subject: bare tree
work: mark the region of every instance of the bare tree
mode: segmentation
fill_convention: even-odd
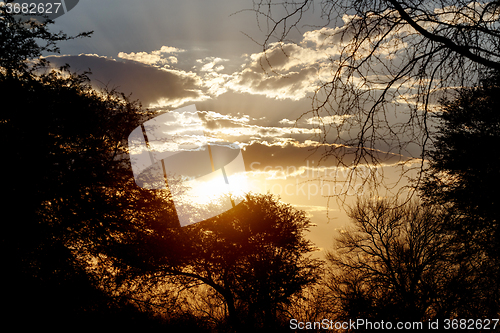
[[[439,207],[423,206],[414,201],[402,205],[385,200],[361,200],[349,211],[349,215],[353,220],[355,228],[341,233],[337,240],[335,251],[329,252],[327,258],[330,264],[330,277],[326,280],[339,320],[358,318],[377,320],[406,321],[422,321],[447,318],[474,316],[489,314],[492,294],[485,277],[480,274],[481,260],[458,260],[457,256],[460,252],[451,240],[451,235],[446,233],[442,222],[450,216]]]
[[[312,99],[311,108],[303,115],[313,115],[319,118],[318,127],[322,128],[323,157],[337,157],[339,166],[354,168],[364,164],[379,166],[389,159],[400,161],[404,176],[411,160],[418,176],[423,168],[428,149],[432,144],[429,134],[432,130],[433,124],[428,115],[438,98],[446,93],[447,88],[474,84],[487,71],[500,69],[500,35],[499,24],[500,2],[492,1],[483,3],[459,0],[428,1],[424,0],[321,0],[320,5],[321,17],[326,23],[317,27],[325,50],[334,50],[330,56],[330,73],[327,79],[323,74]],[[316,10],[313,0],[280,1],[266,0],[254,0],[254,9],[260,26],[263,18],[267,24],[266,37],[262,44],[264,52],[261,62],[262,67],[271,75],[287,75],[278,71],[273,71],[273,63],[270,57],[276,49],[281,49],[289,56],[287,45],[294,42],[287,39],[296,30],[308,11]],[[339,116],[340,122],[330,123],[320,121],[327,116]],[[371,181],[378,183],[374,173],[370,173]]]

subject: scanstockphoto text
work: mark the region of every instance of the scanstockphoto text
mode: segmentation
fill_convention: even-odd
[[[372,321],[361,318],[347,321],[335,321],[325,318],[320,321],[315,321],[313,322],[309,321],[303,322],[296,319],[291,319],[289,322],[289,328],[296,330],[309,330],[313,329],[332,330],[363,330],[367,329],[374,330],[389,330],[393,329],[404,330],[418,330],[424,328],[424,323],[420,322],[401,322],[393,323],[389,321]]]
[[[364,195],[366,188],[365,178],[372,176],[377,175],[378,171],[377,167],[361,166],[355,168],[315,166],[313,161],[306,161],[306,165],[301,167],[291,166],[264,166],[259,162],[254,162],[250,164],[250,172],[254,174],[264,174],[266,177],[263,182],[252,182],[253,190],[257,190],[266,193],[269,191],[275,194],[290,196],[305,196],[309,199],[318,195],[325,196],[339,196],[341,195],[354,196]]]
[[[448,319],[440,320],[438,319],[425,322],[415,321],[402,321],[394,322],[381,320],[379,321],[373,321],[360,318],[347,321],[335,321],[325,318],[320,321],[308,321],[304,322],[293,318],[289,322],[289,328],[296,330],[309,330],[313,329],[332,330],[420,330],[424,329],[429,330],[481,330],[496,330],[500,319],[497,318],[493,319]]]

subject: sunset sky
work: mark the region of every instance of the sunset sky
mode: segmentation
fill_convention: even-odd
[[[335,200],[328,202],[326,195],[340,191],[342,184],[326,182],[334,175],[340,180],[347,180],[346,170],[335,168],[336,162],[331,159],[324,160],[318,165],[324,148],[332,148],[327,144],[319,145],[320,138],[325,134],[318,126],[320,119],[305,113],[311,109],[310,96],[322,82],[331,76],[331,60],[339,51],[339,45],[324,36],[342,27],[320,28],[325,22],[320,20],[320,6],[306,15],[297,31],[290,33],[291,42],[273,46],[268,55],[274,74],[262,59],[262,47],[252,40],[263,42],[266,32],[259,29],[255,14],[251,11],[239,11],[252,8],[252,0],[225,1],[221,0],[204,1],[200,0],[171,1],[153,0],[136,1],[128,0],[84,0],[68,13],[57,19],[50,29],[55,32],[61,30],[69,35],[94,30],[93,37],[62,42],[60,55],[47,56],[56,67],[68,63],[74,71],[92,70],[91,81],[97,87],[115,88],[142,102],[142,106],[160,111],[166,111],[194,104],[204,124],[206,133],[225,141],[237,143],[243,149],[247,186],[253,191],[280,195],[281,200],[307,212],[315,224],[310,236],[317,246],[324,249],[331,248],[334,234],[347,223],[348,219]],[[360,193],[368,194],[362,183],[351,183],[349,202]],[[392,173],[389,158],[384,173],[388,182],[395,181],[397,175]],[[321,120],[326,126],[343,120],[335,116],[325,116]],[[341,133],[327,133],[335,137]]]

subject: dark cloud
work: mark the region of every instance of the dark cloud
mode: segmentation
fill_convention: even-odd
[[[313,161],[315,156],[318,162],[320,155],[315,155],[311,148],[300,147],[289,144],[282,146],[277,145],[271,146],[259,143],[253,143],[253,144],[246,146],[243,152],[243,156],[247,171],[251,171],[254,169],[258,169],[262,170],[268,166],[273,167],[282,166],[285,168],[288,166],[293,166],[298,167],[306,165],[307,160]]]
[[[73,71],[83,72],[89,69],[92,73],[90,76],[93,84],[100,87],[116,88],[119,91],[128,94],[132,93],[131,99],[139,99],[146,106],[156,102],[160,99],[166,99],[174,101],[190,98],[195,99],[200,97],[196,79],[190,76],[184,75],[180,72],[171,72],[145,65],[132,61],[116,61],[108,58],[84,55],[76,56],[49,57],[48,60],[56,66],[61,66],[68,63]]]
[[[270,167],[274,169],[281,167],[285,170],[289,167],[293,167],[298,168],[302,166],[317,167],[319,163],[319,167],[335,167],[339,165],[337,159],[332,155],[325,159],[322,158],[327,150],[331,153],[336,149],[336,153],[345,155],[341,162],[345,165],[351,165],[355,156],[355,148],[319,145],[317,149],[313,146],[288,143],[284,145],[268,145],[260,143],[255,143],[246,146],[243,152],[243,156],[247,171],[258,170],[264,171],[265,167]],[[393,164],[408,159],[399,155],[375,150],[370,150],[369,154],[378,159],[380,163],[389,164]],[[370,164],[369,158],[366,164]]]
[[[246,118],[235,118],[228,116],[222,116],[218,113],[219,117],[214,118],[206,111],[199,111],[198,114],[199,119],[203,122],[205,127],[210,130],[214,130],[224,128],[240,128],[242,125],[242,123],[246,123]]]

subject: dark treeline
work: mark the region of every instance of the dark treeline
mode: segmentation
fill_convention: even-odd
[[[290,319],[305,322],[357,319],[416,322],[450,319],[499,318],[499,229],[497,208],[499,181],[497,156],[494,151],[500,140],[500,87],[497,74],[493,73],[475,88],[459,90],[457,99],[442,102],[442,112],[437,115],[441,124],[436,137],[436,148],[419,192],[421,199],[402,204],[396,201],[362,199],[348,211],[354,227],[338,235],[336,244],[323,261],[313,258],[314,246],[306,237],[311,224],[304,212],[298,211],[269,195],[248,195],[245,201],[232,210],[207,221],[180,229],[169,193],[138,188],[134,182],[127,151],[127,134],[153,115],[138,103],[115,91],[95,91],[85,74],[73,74],[68,67],[54,69],[39,57],[43,51],[57,52],[56,43],[71,38],[87,37],[87,33],[73,37],[50,33],[46,24],[21,22],[2,11],[0,23],[0,90],[4,99],[1,115],[3,193],[2,246],[4,257],[2,278],[5,298],[4,318],[22,328],[83,329],[157,329],[220,332],[290,331]]]

